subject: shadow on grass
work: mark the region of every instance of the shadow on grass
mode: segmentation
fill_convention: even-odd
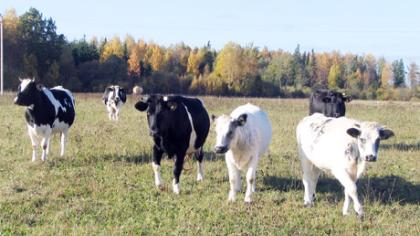
[[[381,149],[390,150],[407,151],[416,151],[420,150],[420,142],[416,143],[412,144],[414,143],[409,144],[405,143],[401,143],[385,144],[381,144],[380,147]]]
[[[140,152],[139,154],[131,155],[105,154],[107,155],[95,156],[94,156],[84,160],[90,163],[100,161],[122,162],[125,162],[137,164],[149,163],[152,162],[153,158],[151,153],[147,152]],[[208,162],[217,161],[225,158],[224,157],[224,156],[215,155],[213,152],[204,152],[204,162]],[[169,158],[165,153],[161,160],[169,159],[173,159],[174,158]],[[192,159],[195,163],[196,159],[194,156]],[[185,161],[190,161],[186,157]]]
[[[398,176],[390,175],[392,176],[360,178],[357,183],[359,196],[370,202],[380,201],[383,204],[390,204],[398,201],[401,204],[420,204],[420,185],[409,182]],[[303,185],[301,179],[272,176],[266,176],[263,180],[264,185],[268,186],[268,188],[272,188],[281,192],[296,191],[302,191],[302,199],[303,197]],[[341,199],[343,196],[343,187],[336,179],[325,177],[321,177],[317,185],[317,193],[333,193],[338,194]]]

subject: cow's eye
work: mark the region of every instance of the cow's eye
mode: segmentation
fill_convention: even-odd
[[[366,143],[366,139],[362,138],[360,138],[361,143],[365,144]]]

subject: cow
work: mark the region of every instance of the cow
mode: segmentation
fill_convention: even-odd
[[[75,118],[75,102],[72,93],[68,90],[60,86],[55,87],[50,89],[38,83],[33,79],[23,79],[19,85],[17,95],[14,100],[14,103],[21,106],[26,106],[25,119],[26,117],[27,126],[33,149],[32,157],[32,161],[35,161],[37,156],[36,152],[39,145],[41,142],[42,150],[42,161],[46,160],[49,149],[49,144],[50,138],[53,133],[61,133],[61,149],[60,156],[64,156],[66,142],[69,128],[72,126]]]
[[[174,194],[179,194],[180,190],[179,183],[185,156],[194,154],[198,162],[197,182],[203,180],[203,168],[202,164],[203,158],[203,146],[209,133],[210,123],[210,118],[201,100],[198,99],[175,95],[165,96],[157,94],[153,94],[148,96],[144,96],[135,104],[135,108],[142,112],[147,110],[147,118],[149,129],[149,133],[152,137],[154,142],[152,167],[154,172],[156,188],[162,189],[162,181],[160,173],[160,165],[162,156],[165,152],[169,158],[175,157],[175,164],[173,172],[174,176],[172,186]]]
[[[143,88],[139,86],[134,86],[132,90],[132,92],[133,96],[138,97],[142,94],[143,90]]]
[[[351,97],[339,92],[328,90],[315,90],[311,95],[309,99],[309,116],[316,112],[321,113],[328,117],[338,117],[345,116],[346,109],[345,102],[351,102]]]
[[[236,200],[236,194],[241,188],[241,175],[240,171],[246,169],[246,180],[247,186],[244,201],[248,203],[252,201],[251,196],[252,192],[255,192],[256,180],[256,170],[260,156],[267,152],[272,136],[272,130],[270,121],[266,113],[258,107],[250,103],[238,107],[231,112],[230,116],[224,115],[217,117],[212,114],[212,119],[215,123],[216,137],[216,142],[214,150],[217,154],[225,154],[225,159],[228,170],[230,186],[230,190],[227,201],[232,202]]]
[[[351,119],[345,117],[335,118],[331,118],[317,113],[302,119],[298,125],[296,131],[299,154],[303,173],[304,197],[304,206],[312,206],[314,201],[316,185],[320,174],[322,170],[330,172],[344,187],[344,193],[345,197],[344,204],[342,211],[343,215],[349,215],[348,208],[352,199],[354,203],[354,208],[360,218],[364,215],[363,208],[358,199],[356,181],[363,174],[367,162],[375,162],[378,157],[378,150],[380,141],[394,136],[393,131],[375,122],[360,121]]]
[[[106,88],[102,98],[103,101],[106,106],[108,112],[108,116],[110,120],[118,121],[119,111],[126,101],[126,93],[124,88],[117,85],[111,85]]]

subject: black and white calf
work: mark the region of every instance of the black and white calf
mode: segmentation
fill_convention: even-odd
[[[111,85],[106,88],[102,99],[107,108],[108,114],[110,120],[118,120],[119,111],[120,109],[126,101],[126,94],[125,89],[117,85]]]
[[[202,165],[203,155],[203,147],[209,131],[210,121],[208,114],[203,104],[200,99],[180,96],[173,96],[151,95],[144,97],[135,104],[135,108],[140,111],[147,111],[147,117],[150,135],[152,136],[154,141],[153,152],[153,161],[152,165],[155,176],[155,185],[161,189],[162,183],[160,172],[160,164],[162,156],[165,152],[170,158],[175,157],[175,161],[173,187],[173,192],[179,195],[179,181],[183,166],[185,156],[195,154],[198,164],[197,182],[203,179],[203,169]]]
[[[42,160],[45,161],[49,150],[49,141],[52,134],[57,132],[61,132],[61,156],[64,155],[66,139],[68,134],[68,130],[74,122],[75,117],[74,98],[70,91],[59,86],[49,89],[31,79],[23,79],[19,86],[17,95],[14,100],[15,104],[27,107],[25,114],[29,134],[33,148],[32,161],[36,161],[36,151],[40,143],[43,149],[42,154]]]
[[[345,199],[343,209],[343,214],[347,216],[350,201],[353,200],[355,210],[359,216],[363,216],[363,208],[358,199],[356,182],[365,170],[366,162],[372,162],[377,160],[380,141],[391,137],[395,134],[390,130],[375,122],[366,122],[349,119],[345,117],[335,118],[330,118],[318,113],[306,117],[297,125],[297,139],[303,174],[303,182],[305,191],[304,196],[304,204],[310,207],[313,203],[317,183],[321,170],[329,171],[344,187]]]
[[[343,93],[338,92],[329,90],[315,90],[311,95],[309,99],[309,115],[312,115],[314,113],[321,113],[328,117],[338,117],[345,116],[346,109],[345,102],[350,102],[352,97],[347,96]]]

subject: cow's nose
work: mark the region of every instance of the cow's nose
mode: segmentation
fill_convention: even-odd
[[[365,160],[369,162],[373,162],[377,160],[375,159],[377,159],[375,155],[367,155],[365,158]]]
[[[228,149],[227,146],[216,146],[214,149],[215,152],[219,154],[221,154],[226,153]]]

